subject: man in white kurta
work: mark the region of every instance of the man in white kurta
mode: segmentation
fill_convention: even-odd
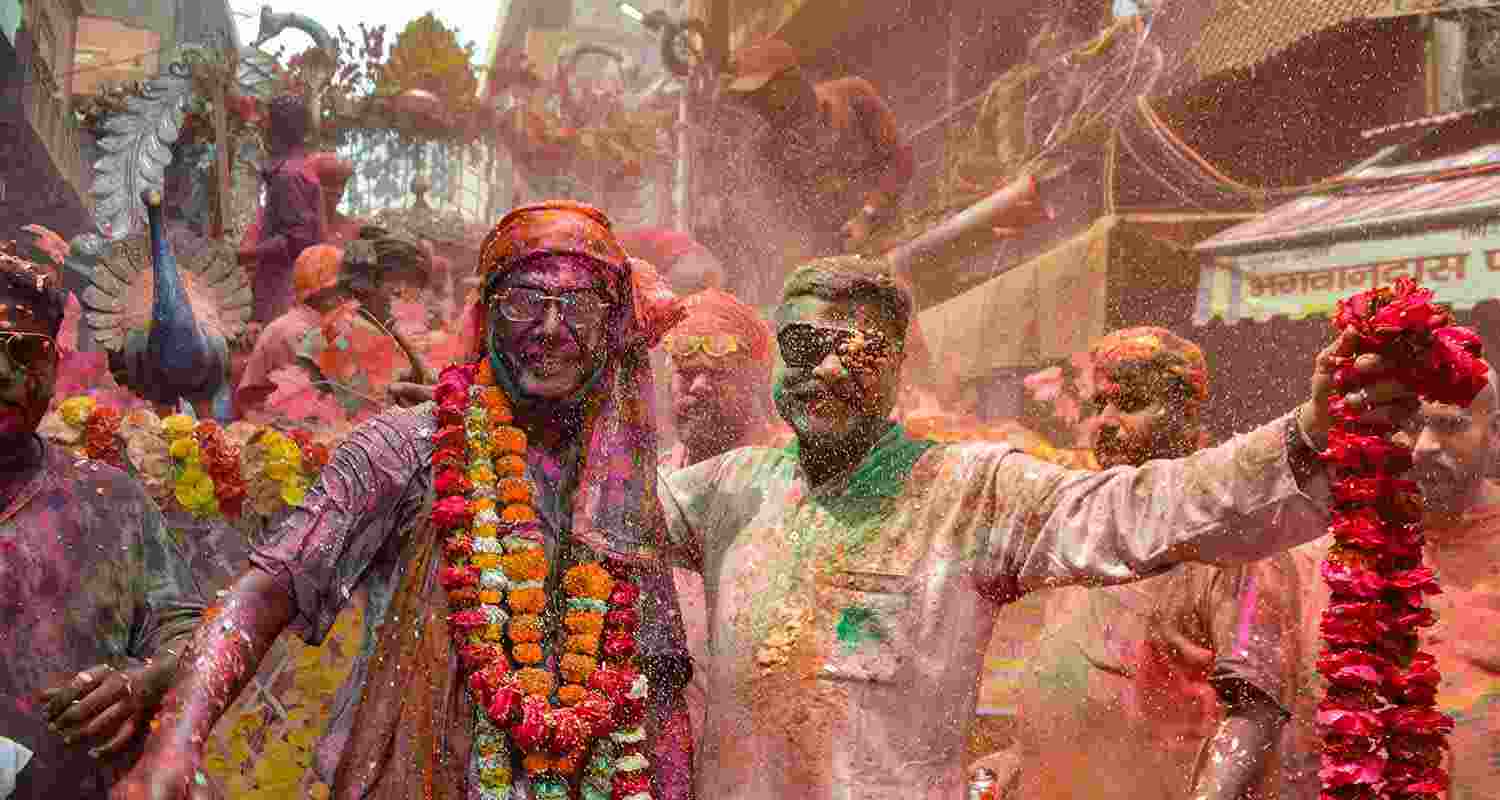
[[[1285,416],[1221,446],[1181,459],[1097,472],[1069,471],[995,443],[941,444],[913,439],[889,419],[910,297],[874,264],[845,256],[813,263],[789,278],[777,316],[779,352],[774,393],[779,412],[799,435],[787,448],[743,448],[703,462],[666,478],[662,496],[670,526],[669,549],[680,564],[703,573],[709,617],[708,708],[696,783],[698,796],[728,800],[956,798],[963,792],[962,760],[982,658],[998,608],[1029,591],[1055,585],[1124,583],[1159,573],[1182,561],[1226,563],[1254,560],[1320,536],[1327,523],[1326,484],[1310,443],[1327,422],[1313,411]],[[1373,412],[1406,413],[1410,403],[1397,387],[1361,398]],[[1314,409],[1327,398],[1328,382],[1315,376]],[[1318,361],[1322,376],[1331,348]]]

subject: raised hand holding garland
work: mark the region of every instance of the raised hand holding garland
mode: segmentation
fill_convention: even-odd
[[[1432,292],[1403,277],[1392,287],[1376,288],[1340,302],[1334,323],[1338,331],[1355,331],[1356,354],[1342,358],[1334,377],[1337,392],[1328,407],[1334,421],[1326,450],[1320,454],[1330,471],[1335,507],[1329,531],[1335,538],[1321,572],[1332,594],[1319,626],[1323,642],[1317,666],[1329,687],[1316,715],[1322,741],[1321,800],[1438,800],[1449,780],[1441,767],[1453,721],[1434,707],[1439,678],[1433,656],[1420,650],[1420,630],[1436,622],[1424,596],[1440,592],[1434,571],[1422,565],[1422,497],[1416,482],[1398,477],[1412,467],[1411,449],[1391,440],[1395,428],[1361,417],[1365,388],[1393,377],[1418,390],[1424,400],[1467,407],[1488,382],[1478,335],[1455,325],[1448,309],[1433,302]],[[1380,355],[1382,364],[1405,364],[1400,373],[1371,374],[1355,367],[1355,360],[1366,354]]]

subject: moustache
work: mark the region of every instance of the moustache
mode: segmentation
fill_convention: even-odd
[[[805,406],[810,406],[830,402],[837,403],[847,408],[857,409],[863,406],[857,397],[848,392],[832,388],[824,389],[804,389],[787,392],[795,403]]]

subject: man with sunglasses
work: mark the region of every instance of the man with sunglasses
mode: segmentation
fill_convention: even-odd
[[[35,433],[50,404],[58,363],[57,338],[66,300],[56,275],[48,269],[0,251],[0,763],[0,795],[17,800],[55,800],[62,797],[104,800],[114,780],[128,768],[203,609],[194,579],[152,500],[127,473],[49,444]]]
[[[1228,443],[1184,458],[1098,472],[1069,471],[996,443],[941,444],[913,439],[891,420],[912,301],[884,264],[850,256],[813,261],[789,277],[775,318],[780,355],[772,380],[776,407],[798,436],[786,449],[739,449],[673,474],[663,486],[672,558],[704,575],[710,618],[709,708],[698,767],[697,795],[730,800],[800,797],[956,797],[964,791],[963,758],[982,657],[999,607],[1031,591],[1057,585],[1122,583],[1142,579],[1189,560],[1230,563],[1254,560],[1319,536],[1327,523],[1327,483],[1312,443],[1326,436],[1333,368],[1355,345],[1349,334],[1319,355],[1309,401],[1296,412]],[[1410,389],[1388,382],[1350,399],[1372,420],[1404,421],[1416,405]],[[1358,369],[1379,369],[1379,359],[1362,356]]]
[[[118,791],[120,800],[178,800],[185,797],[209,731],[245,685],[278,635],[289,627],[312,645],[320,643],[354,592],[367,590],[366,642],[338,699],[316,762],[334,797],[382,800],[558,797],[558,783],[544,752],[541,767],[491,721],[495,706],[477,707],[470,676],[508,668],[508,655],[455,638],[449,625],[452,548],[466,541],[478,552],[480,538],[457,538],[437,521],[437,488],[488,469],[525,479],[530,513],[502,521],[493,507],[476,513],[475,522],[504,531],[512,549],[523,534],[541,539],[547,564],[541,580],[506,583],[508,574],[485,568],[482,591],[541,589],[540,622],[549,655],[560,652],[567,637],[563,615],[581,605],[563,587],[570,566],[609,558],[636,565],[640,600],[635,636],[625,639],[640,657],[649,731],[642,752],[618,759],[589,757],[590,797],[620,769],[626,787],[636,783],[641,758],[649,759],[651,797],[674,800],[687,796],[691,767],[690,741],[663,723],[691,668],[666,647],[677,614],[671,579],[653,547],[665,526],[658,498],[649,350],[681,315],[680,306],[649,265],[626,256],[602,211],[575,202],[555,201],[514,209],[494,226],[479,251],[482,295],[470,314],[472,347],[463,367],[495,408],[502,396],[514,421],[492,430],[525,452],[491,459],[462,429],[442,421],[447,415],[478,416],[477,396],[450,373],[441,408],[433,403],[386,411],[353,431],[339,446],[303,501],[250,557],[250,567],[228,590],[213,625],[204,627],[192,644],[194,662],[180,672],[142,759]],[[558,670],[545,656],[536,669]],[[486,600],[486,608],[503,612],[498,600]],[[445,465],[465,458],[463,470]]]

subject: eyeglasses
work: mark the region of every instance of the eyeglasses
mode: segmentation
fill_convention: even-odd
[[[737,338],[730,334],[721,333],[708,335],[670,335],[663,341],[663,346],[672,358],[683,358],[699,352],[711,357],[720,358],[740,351],[741,347]]]
[[[837,351],[844,365],[855,368],[869,368],[874,366],[873,362],[891,355],[896,350],[883,334],[861,329],[820,326],[807,323],[793,323],[783,327],[778,333],[778,344],[784,363],[793,368],[812,368],[821,363],[830,353]]]
[[[586,290],[565,293],[560,295],[550,295],[535,289],[512,287],[499,290],[491,301],[491,307],[499,311],[504,318],[512,322],[534,322],[544,317],[547,303],[557,303],[563,319],[571,325],[595,325],[602,321],[612,307],[594,291]]]
[[[56,357],[56,347],[52,337],[41,334],[17,332],[0,332],[0,349],[13,366],[22,367],[29,367],[44,361],[49,361]]]

